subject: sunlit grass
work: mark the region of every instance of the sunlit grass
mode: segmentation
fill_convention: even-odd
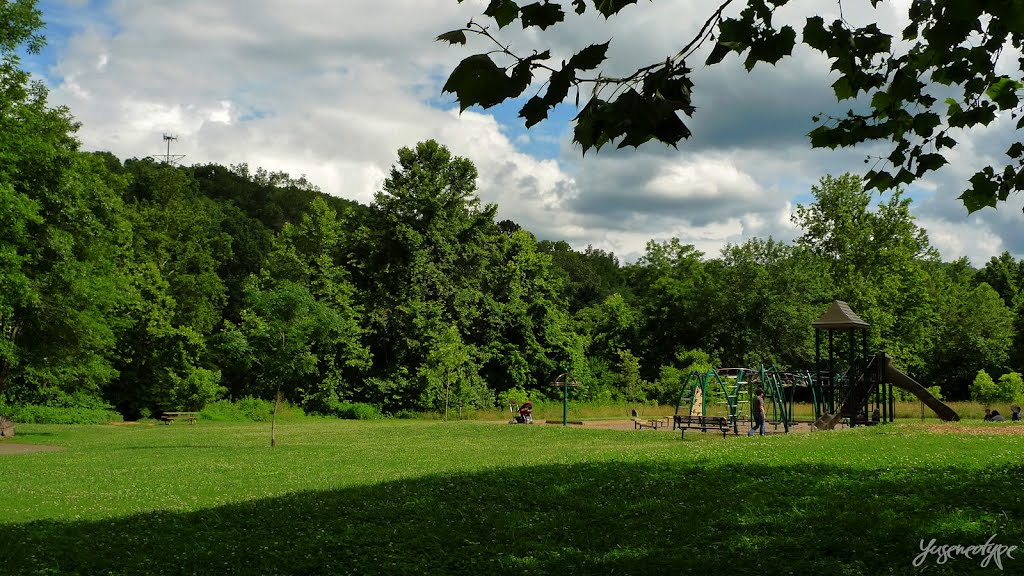
[[[200,423],[194,426],[22,426],[17,441],[65,446],[63,451],[0,457],[0,529],[4,574],[282,574],[523,573],[548,574],[639,574],[717,571],[732,574],[820,573],[839,574],[916,573],[910,565],[922,537],[952,544],[979,544],[995,533],[1002,543],[1024,545],[1024,507],[1019,436],[957,434],[965,425],[939,426],[952,433],[936,434],[911,424],[836,432],[754,438],[692,434],[684,442],[675,434],[472,422],[388,421],[312,421],[283,424],[278,430],[279,448],[270,450],[268,425]],[[929,574],[986,573],[975,563],[961,559],[941,567],[930,563]]]

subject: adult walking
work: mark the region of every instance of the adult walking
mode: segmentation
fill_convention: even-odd
[[[755,431],[759,429],[760,436],[765,436],[765,406],[763,389],[757,388],[755,395],[752,401],[752,413],[754,420],[754,425],[748,432],[748,436],[753,436]]]

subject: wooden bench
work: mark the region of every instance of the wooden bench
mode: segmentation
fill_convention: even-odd
[[[185,412],[171,411],[169,412],[163,412],[160,418],[167,424],[169,424],[177,420],[182,420],[186,421],[190,424],[195,424],[199,413],[197,412]]]
[[[685,431],[688,429],[698,429],[704,432],[711,430],[716,430],[722,432],[724,439],[731,428],[726,417],[713,416],[685,415],[674,415],[673,428],[681,430],[681,438],[685,438]]]
[[[648,428],[656,430],[661,427],[667,426],[669,422],[669,418],[667,416],[662,418],[655,418],[645,419],[635,418],[633,419],[635,428],[633,429],[639,430],[644,428]]]

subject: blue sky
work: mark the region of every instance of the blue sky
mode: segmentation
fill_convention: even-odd
[[[800,54],[776,67],[760,67],[748,75],[735,59],[695,73],[697,114],[687,121],[695,136],[676,150],[654,143],[623,151],[607,149],[583,157],[571,143],[572,104],[558,107],[549,119],[527,131],[517,114],[521,101],[459,113],[453,97],[440,91],[446,77],[459,59],[488,46],[450,47],[433,39],[483,12],[485,0],[364,0],[287,2],[283,0],[46,0],[39,3],[47,23],[49,45],[42,55],[26,57],[23,64],[50,85],[52,102],[67,105],[83,126],[79,135],[85,149],[111,151],[123,158],[153,154],[163,149],[162,133],[178,135],[172,152],[186,155],[185,163],[243,163],[305,176],[329,193],[369,203],[401,148],[432,137],[478,165],[480,198],[499,205],[499,217],[513,219],[542,238],[565,239],[578,248],[593,245],[632,260],[641,254],[647,241],[676,237],[713,256],[725,245],[756,236],[789,240],[798,233],[789,220],[796,204],[810,201],[809,189],[824,173],[865,172],[864,158],[882,149],[811,151],[806,136],[813,114],[836,109],[826,60],[817,54]],[[1024,258],[1022,200],[968,217],[956,197],[979,163],[996,158],[1016,134],[1008,121],[963,137],[949,167],[909,189],[916,216],[946,260],[968,255],[977,266],[1004,250]],[[658,2],[627,7],[617,19],[573,19],[541,35],[508,27],[502,38],[525,50],[549,46],[559,58],[591,43],[612,39],[611,60],[622,68],[658,61],[701,24],[712,0]],[[899,27],[904,0],[878,5],[851,0],[844,4],[844,16]],[[821,3],[801,0],[792,5],[794,22]]]

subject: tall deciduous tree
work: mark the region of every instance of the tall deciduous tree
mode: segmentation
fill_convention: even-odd
[[[117,313],[125,282],[117,264],[132,230],[124,218],[121,196],[125,181],[109,172],[99,158],[77,152],[76,125],[66,108],[50,108],[44,84],[30,81],[28,73],[20,69],[19,51],[38,52],[43,45],[42,22],[33,0],[15,0],[0,4],[0,393],[31,400],[41,387],[98,392],[117,373],[112,363],[113,345],[120,320]]]
[[[437,40],[464,45],[474,35],[483,39],[488,51],[465,58],[454,68],[443,89],[456,95],[462,109],[476,105],[487,108],[522,95],[537,83],[536,73],[546,79],[537,93],[525,101],[519,112],[528,128],[546,118],[551,109],[570,98],[585,102],[575,121],[574,139],[585,151],[618,141],[618,147],[637,146],[653,139],[672,145],[692,135],[681,117],[699,113],[697,90],[690,77],[698,66],[715,66],[735,53],[749,72],[759,63],[774,64],[791,55],[798,42],[829,57],[838,77],[832,85],[837,101],[857,100],[845,116],[813,119],[821,124],[809,134],[812,147],[845,147],[873,141],[887,142],[893,147],[881,166],[868,172],[866,186],[882,190],[905,185],[946,164],[958,129],[989,125],[1000,111],[1018,111],[1024,61],[1014,63],[1004,56],[1004,47],[1024,44],[1024,22],[1018,2],[965,2],[961,0],[918,0],[908,3],[902,29],[882,30],[878,25],[886,19],[868,19],[861,27],[844,18],[840,2],[838,18],[829,23],[815,13],[798,12],[806,5],[783,0],[726,0],[696,19],[697,33],[666,46],[667,57],[622,74],[619,62],[606,61],[611,40],[600,38],[587,46],[573,47],[566,53],[536,45],[524,49],[503,43],[487,20],[502,28],[516,21],[540,38],[567,19],[570,2],[543,1],[526,4],[511,0],[490,0],[484,12],[484,22],[470,21],[466,26],[440,35]],[[1024,143],[1014,142],[1006,151],[1005,165],[979,166],[961,198],[969,211],[993,205],[1024,188]],[[637,1],[633,0],[571,0],[571,10],[580,15],[593,8],[608,20]],[[793,26],[777,24],[788,10],[788,19],[805,17],[800,35]],[[869,0],[875,10],[889,2]],[[582,91],[587,85],[593,88],[589,98]],[[949,96],[940,103],[937,92]]]
[[[979,369],[998,374],[1005,371],[1008,356],[1014,336],[1013,325],[1014,316],[995,290],[985,283],[975,285],[972,281],[974,273],[965,258],[946,265],[935,265],[928,280],[937,306],[938,321],[934,331],[933,343],[925,373],[929,381],[941,386],[947,397],[966,400],[970,383]]]
[[[924,366],[924,357],[930,346],[931,327],[935,320],[935,310],[928,293],[923,262],[938,260],[937,252],[929,245],[927,234],[915,222],[909,211],[910,200],[895,192],[875,210],[870,210],[871,195],[864,187],[861,177],[846,174],[837,178],[826,176],[811,190],[816,202],[798,206],[792,220],[804,231],[797,243],[825,261],[832,284],[832,298],[849,302],[855,311],[871,324],[872,344],[879,349],[885,349],[907,370],[921,370]]]
[[[321,198],[315,198],[299,224],[286,223],[274,243],[274,247],[267,257],[266,274],[278,281],[290,281],[305,287],[318,304],[325,306],[343,325],[344,338],[317,343],[317,349],[321,351],[316,376],[317,385],[306,391],[302,401],[307,408],[322,410],[340,400],[364,400],[356,383],[364,376],[363,370],[369,366],[370,356],[362,342],[363,330],[361,326],[362,315],[346,264],[345,238],[348,233],[334,210]]]

